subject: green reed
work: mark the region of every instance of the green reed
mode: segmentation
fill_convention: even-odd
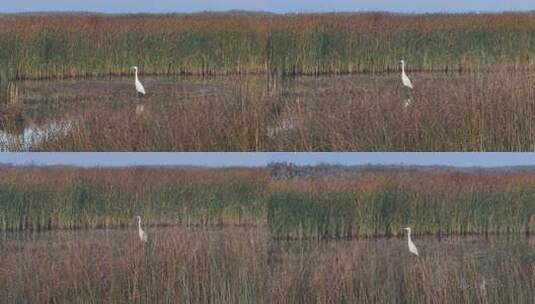
[[[137,185],[145,190],[141,191],[122,185],[105,183],[100,180],[79,176],[66,184],[61,186],[44,183],[32,186],[15,184],[2,184],[0,194],[0,226],[2,230],[28,230],[118,227],[132,225],[135,215],[141,215],[146,223],[159,225],[174,224],[200,225],[229,224],[241,224],[262,222],[262,209],[261,200],[262,182],[254,179],[244,179],[234,175],[225,181],[189,183],[168,183],[156,187]]]
[[[358,193],[351,191],[332,192],[300,191],[273,191],[268,200],[268,222],[274,236],[285,238],[325,238],[394,236],[403,234],[401,228],[409,226],[420,234],[489,234],[512,233],[531,233],[535,228],[535,192],[522,190],[511,192],[489,193],[476,190],[445,195],[423,191],[406,190],[395,186],[385,186],[370,192]]]
[[[332,181],[310,180],[269,181],[263,170],[249,169],[210,170],[152,169],[42,169],[7,169],[0,180],[0,230],[40,230],[130,226],[136,215],[141,215],[145,223],[152,225],[267,225],[275,238],[335,238],[394,236],[402,235],[402,227],[410,226],[416,234],[451,235],[480,234],[531,234],[535,229],[535,193],[531,188],[534,174],[522,172],[461,173],[452,175],[438,171],[423,176],[417,172],[405,174],[401,171],[367,172],[356,178],[352,177]]]
[[[344,193],[323,193],[317,194],[305,193],[275,192],[270,194],[268,204],[267,211],[268,223],[274,236],[299,237],[332,237],[334,238],[350,236],[354,234],[353,229],[356,218],[357,210],[355,204],[351,202],[351,197]]]
[[[433,71],[478,69],[487,68],[494,64],[510,66],[523,69],[532,65],[535,45],[530,42],[535,35],[535,26],[530,20],[531,14],[475,15],[415,15],[399,16],[384,14],[356,14],[342,15],[330,14],[287,16],[256,16],[195,14],[187,16],[160,15],[104,16],[13,16],[0,18],[0,65],[11,78],[36,78],[126,74],[132,65],[139,65],[144,73],[157,74],[227,74],[268,72],[282,74],[310,74],[397,70],[399,59],[403,58],[409,62],[412,69]]]

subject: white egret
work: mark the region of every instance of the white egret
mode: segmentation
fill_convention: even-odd
[[[412,241],[411,236],[411,228],[407,227],[408,228],[403,228],[403,229],[408,231],[408,236],[407,234],[408,240],[408,245],[409,251],[417,256],[419,256],[418,250],[417,249],[415,245]]]
[[[140,239],[143,242],[147,242],[148,240],[147,234],[145,233],[141,227],[141,217],[139,216],[137,216],[138,222],[138,231]]]
[[[134,69],[135,73],[135,87],[138,94],[138,95],[143,96],[146,94],[145,90],[142,84],[139,80],[138,75],[138,67],[136,66],[131,67]]]
[[[402,76],[402,82],[404,86],[409,88],[412,89],[413,89],[413,85],[411,81],[405,72],[405,64],[404,60],[402,60],[400,61],[402,69],[402,73],[401,78]]]

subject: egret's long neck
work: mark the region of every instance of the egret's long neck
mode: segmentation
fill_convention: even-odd
[[[138,219],[138,229],[141,230],[141,219]]]
[[[411,230],[408,230],[408,242],[412,241],[411,240]]]
[[[139,70],[135,69],[135,80],[138,81],[138,71]]]
[[[402,73],[405,74],[405,63],[404,62],[400,63],[402,64]],[[137,70],[136,72],[136,78],[137,76]],[[409,230],[409,234],[410,236],[410,232]]]

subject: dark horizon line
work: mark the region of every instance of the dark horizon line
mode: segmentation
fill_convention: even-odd
[[[246,10],[233,9],[229,10],[209,10],[186,12],[181,12],[177,11],[171,12],[117,12],[117,13],[93,11],[75,10],[61,10],[39,11],[30,11],[0,12],[0,16],[5,16],[10,15],[14,16],[19,15],[69,15],[73,16],[80,15],[99,15],[110,16],[147,15],[154,16],[177,15],[177,16],[211,14],[218,15],[223,15],[227,14],[232,15],[270,15],[274,16],[297,15],[327,15],[331,14],[338,15],[353,15],[378,14],[408,16],[435,15],[487,15],[516,14],[527,15],[535,13],[535,9],[527,10],[513,10],[495,11],[489,10],[458,12],[439,11],[419,12],[407,12],[379,10],[343,11],[318,11],[276,12],[257,10]]]
[[[372,169],[403,170],[407,169],[412,170],[427,170],[431,169],[438,170],[469,171],[535,171],[535,164],[531,165],[495,166],[473,166],[437,165],[399,164],[375,164],[371,163],[367,164],[349,165],[330,163],[321,163],[305,165],[300,165],[290,162],[280,161],[274,161],[267,164],[251,165],[231,165],[227,166],[223,165],[219,166],[213,165],[183,165],[179,164],[141,165],[93,165],[87,166],[71,164],[46,164],[30,163],[26,164],[0,163],[0,169],[7,169],[12,168],[23,169],[25,168],[32,169],[36,168],[41,169],[61,169],[65,168],[80,169],[187,169],[200,170],[223,169],[264,169],[273,164],[285,164],[294,166],[297,168],[314,168],[323,167],[353,169]]]

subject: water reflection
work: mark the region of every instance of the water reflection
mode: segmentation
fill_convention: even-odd
[[[53,121],[42,125],[30,124],[25,127],[23,119],[19,119],[12,123],[6,124],[11,127],[4,125],[0,132],[0,152],[22,151],[23,152],[32,150],[32,148],[51,139],[67,135],[72,128],[72,121],[68,120],[64,121]]]

